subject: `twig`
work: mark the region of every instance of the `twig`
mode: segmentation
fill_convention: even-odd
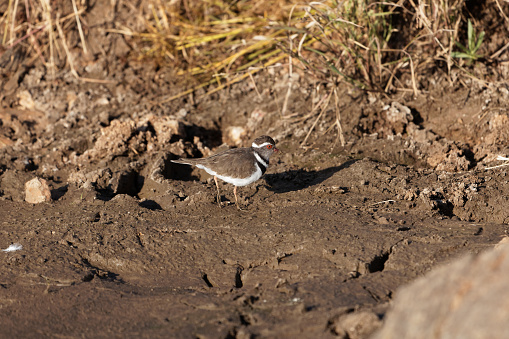
[[[44,16],[47,23],[46,24],[48,27],[48,33],[50,53],[50,57],[48,66],[50,69],[53,78],[55,78],[55,73],[54,50],[54,33],[51,15],[52,9],[51,11],[51,6],[49,0],[40,0],[43,8],[43,16]]]
[[[59,19],[59,14],[57,14],[57,19],[55,22],[57,29],[61,39],[62,39],[62,44],[65,52],[71,69],[71,73],[77,78],[79,78],[79,76],[75,70],[71,55],[67,45],[66,39],[58,19]]]
[[[506,161],[506,162],[500,165],[489,167],[485,168],[485,170],[488,170],[497,168],[502,167],[509,166],[509,158],[501,156],[499,156],[495,159],[501,161]]]
[[[509,47],[509,42],[500,49],[492,55],[491,56],[490,58],[492,59],[496,58]]]
[[[485,168],[485,170],[488,170],[497,168],[502,167],[509,166],[509,161],[508,161],[503,164],[495,166]]]
[[[10,40],[11,42],[14,38],[14,26],[16,19],[16,15],[17,9],[19,2],[18,0],[15,0],[15,2],[12,15],[11,29],[10,36]]]
[[[322,108],[321,112],[320,113],[310,129],[300,146],[301,148],[305,144],[311,133],[314,129],[316,125],[326,110],[329,104],[330,100],[330,99],[332,96],[333,91],[331,91],[328,96],[326,101]]]
[[[37,33],[42,30],[46,27],[46,23],[42,26],[32,31],[31,29],[27,34],[26,34],[22,37],[18,39],[10,45],[9,46],[7,49],[10,49],[18,44],[22,41],[30,37],[34,34]]]
[[[389,199],[389,200],[382,201],[371,204],[370,206],[372,206],[380,204],[392,202],[397,202],[394,200]]]
[[[261,101],[263,98],[260,92],[259,91],[254,78],[252,74],[250,73],[248,73],[250,78],[253,83],[253,85],[258,96]]]
[[[293,68],[292,53],[288,53],[289,63],[289,67],[288,78],[289,80],[288,85],[288,89],[284,100],[283,105],[281,112],[281,116],[284,117],[287,109],[289,99],[291,95],[293,83]],[[289,45],[289,51],[293,50],[293,39],[291,35],[289,33],[288,37]],[[292,15],[296,5],[294,5],[291,10],[290,13],[288,21],[288,26],[290,26],[291,20]]]
[[[334,88],[334,89],[336,108],[336,120],[335,122],[338,128],[338,135],[341,142],[341,146],[344,147],[345,145],[345,140],[342,128],[341,121],[341,117],[339,105],[339,99],[337,91],[337,87]]]
[[[85,41],[85,39],[81,24],[78,11],[77,9],[76,2],[75,0],[72,0],[73,9],[74,11],[78,29],[81,41],[82,41],[83,49],[84,53],[87,54],[87,49]]]
[[[499,10],[501,14],[505,20],[507,25],[507,29],[509,30],[509,19],[505,13],[504,12],[504,11],[499,2],[499,0],[495,0],[498,8],[499,8]]]

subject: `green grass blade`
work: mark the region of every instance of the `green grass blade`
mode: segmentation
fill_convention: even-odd
[[[461,52],[452,52],[451,55],[452,57],[457,58],[472,59],[475,57],[470,54]]]
[[[470,18],[468,21],[468,29],[467,33],[468,43],[468,51],[472,52],[474,48],[475,44],[475,33]]]
[[[460,48],[463,52],[468,53],[469,51],[466,47],[459,42],[457,41],[455,41],[455,45]],[[456,53],[458,52],[454,52],[452,53]]]
[[[484,30],[483,32],[480,33],[474,50],[473,52],[475,53],[481,46],[483,42],[485,34]]]

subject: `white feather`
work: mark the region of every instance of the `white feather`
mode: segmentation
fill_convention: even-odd
[[[22,245],[18,243],[13,243],[15,244],[11,244],[8,248],[1,250],[4,252],[13,252],[19,250],[20,250],[24,247]]]
[[[266,168],[268,167],[268,164],[255,152],[254,154],[256,159]]]

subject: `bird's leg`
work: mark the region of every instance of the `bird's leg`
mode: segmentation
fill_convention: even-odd
[[[217,201],[220,208],[222,207],[221,201],[220,190],[219,192],[219,187],[218,183],[217,178],[218,177],[214,176],[214,180],[216,185],[217,191]]]
[[[243,210],[242,209],[238,203],[237,190],[237,186],[234,186],[234,193],[236,205],[239,210]]]

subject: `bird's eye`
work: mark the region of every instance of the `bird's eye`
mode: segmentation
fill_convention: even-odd
[[[270,145],[265,146],[268,148],[266,149],[272,149],[272,147],[274,146]]]

